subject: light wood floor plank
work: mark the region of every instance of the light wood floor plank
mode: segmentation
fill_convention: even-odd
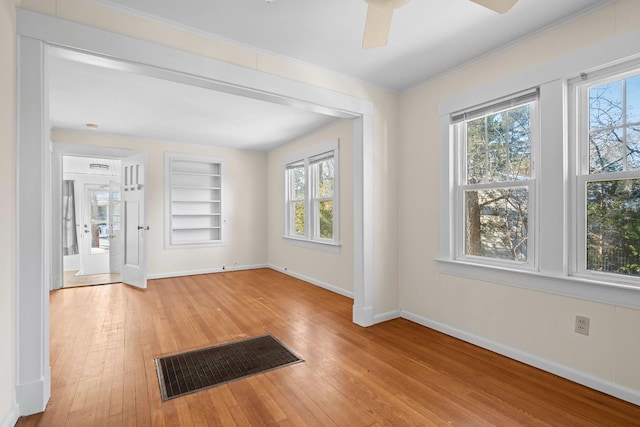
[[[268,269],[152,280],[145,292],[122,284],[61,289],[50,294],[52,395],[45,413],[19,419],[18,426],[262,426],[412,426],[467,425],[640,426],[640,407],[619,400],[402,319],[393,320],[365,329],[351,323],[352,300]],[[153,358],[268,333],[272,334],[306,361],[260,375],[162,402]]]

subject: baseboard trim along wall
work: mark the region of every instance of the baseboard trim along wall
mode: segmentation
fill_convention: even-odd
[[[391,320],[401,317],[401,310],[394,310],[387,312],[374,315],[374,322],[375,324],[380,323]]]
[[[230,266],[223,269],[222,267],[206,269],[174,272],[147,274],[147,280],[157,279],[206,274],[227,272],[265,268],[269,268],[276,271],[286,274],[290,276],[328,290],[343,296],[353,299],[354,295],[353,292],[345,290],[325,282],[311,278],[307,276],[269,264],[258,264],[254,265]],[[395,317],[391,317],[384,320],[389,320]]]
[[[14,404],[10,411],[4,418],[0,423],[0,427],[14,427],[17,422],[19,418],[19,409],[17,405],[18,404]]]
[[[255,265],[245,265],[239,266],[237,265],[233,266],[233,265],[223,268],[222,267],[205,269],[194,270],[174,272],[148,274],[146,278],[150,280],[154,279],[169,278],[175,277],[196,275],[227,272],[244,270],[248,270],[264,268],[269,268],[269,266],[265,264],[257,264]]]
[[[354,299],[354,293],[319,280],[314,279],[309,277],[292,271],[288,269],[286,269],[272,265],[268,265],[268,267],[276,271],[286,274],[290,276],[317,286],[328,290],[338,294],[349,298]]]
[[[640,392],[557,363],[470,333],[400,309],[400,317],[459,339],[529,365],[543,370],[588,387],[632,403],[640,406]]]

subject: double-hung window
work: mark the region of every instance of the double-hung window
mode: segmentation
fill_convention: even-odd
[[[539,84],[535,90],[529,90],[482,104],[496,89],[495,85],[450,98],[441,104],[440,200],[439,207],[439,270],[444,273],[639,308],[640,272],[640,59],[606,68],[593,67],[589,73],[561,72],[562,76]],[[512,88],[531,86],[537,80],[524,76]],[[478,107],[465,107],[467,100],[473,100]],[[573,71],[574,65],[567,60],[565,68]]]
[[[537,91],[526,93],[452,116],[452,124],[456,155],[455,202],[456,258],[482,263],[528,264],[533,266],[533,246],[535,241],[531,226],[534,202],[534,159],[537,131]]]
[[[322,146],[303,154],[295,160],[286,163],[285,168],[285,237],[294,239],[303,240],[324,244],[338,244],[338,187],[338,145],[337,141]]]
[[[577,216],[576,232],[577,274],[585,274],[604,280],[625,281],[624,276],[634,282],[640,275],[640,68],[625,72],[598,76],[586,76],[575,85],[577,97],[577,125],[576,208]]]

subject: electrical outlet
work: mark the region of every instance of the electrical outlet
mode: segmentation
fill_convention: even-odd
[[[577,315],[576,317],[575,324],[575,332],[581,334],[589,336],[589,327],[590,319],[587,317]]]

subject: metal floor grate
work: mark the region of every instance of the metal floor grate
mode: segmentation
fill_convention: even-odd
[[[161,395],[163,401],[253,375],[304,361],[286,348],[281,342],[271,335],[262,336],[159,358],[154,359],[159,382]]]

